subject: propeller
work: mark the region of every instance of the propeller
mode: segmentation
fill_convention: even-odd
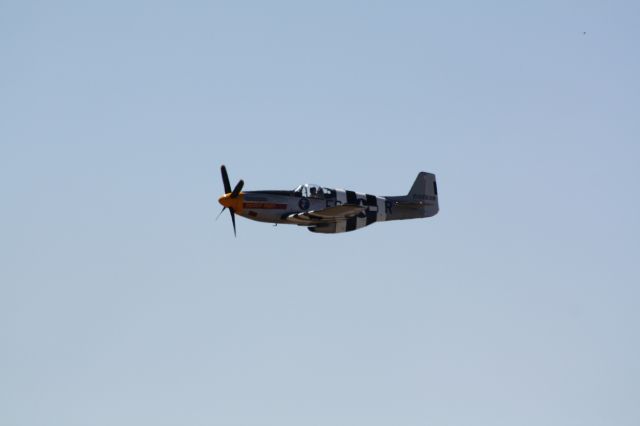
[[[230,197],[232,199],[237,197],[242,189],[244,185],[243,179],[242,181],[241,179],[233,190]]]
[[[231,186],[226,168],[223,164],[221,167],[221,171],[225,194],[229,194],[227,197],[231,199],[237,198],[241,191],[244,185],[244,181],[241,179],[231,191]],[[235,210],[231,207],[224,206],[220,213],[217,215],[216,221],[222,213],[228,208],[230,212],[231,217],[234,231],[234,237],[236,234]]]
[[[221,170],[225,194],[232,192],[231,187],[226,168],[224,165],[221,165]]]

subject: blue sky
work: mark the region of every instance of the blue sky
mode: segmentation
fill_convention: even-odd
[[[0,2],[0,257],[0,425],[127,425],[389,425],[636,425],[640,422],[639,269],[640,206],[637,195],[640,124],[639,5],[635,2],[373,2],[23,2]],[[420,170],[437,173],[441,212],[432,219],[379,224],[348,234],[316,235],[296,226],[273,226],[239,219],[237,240],[226,215],[215,222],[222,185],[218,166],[226,163],[233,183],[243,177],[246,189],[288,189],[306,181],[383,195],[405,194]]]

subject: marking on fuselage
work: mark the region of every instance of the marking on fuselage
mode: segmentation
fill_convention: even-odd
[[[352,204],[357,204],[357,197],[355,192],[353,191],[347,190],[346,193],[346,199],[347,203]]]
[[[299,201],[298,206],[299,204],[300,209],[305,210],[309,209],[310,205],[310,201],[306,198],[301,198]]]
[[[247,202],[243,203],[243,208],[252,209],[278,209],[283,210],[287,208],[287,205],[282,203],[255,202]]]
[[[377,213],[378,217],[377,220],[380,221],[385,221],[386,219],[386,207],[385,209],[386,200],[382,197],[376,197],[377,205]]]
[[[392,208],[393,204],[390,200],[386,200],[385,198],[385,212],[387,215],[391,215],[392,213]]]
[[[366,214],[366,225],[369,225],[377,221],[378,212],[377,201],[376,197],[367,193],[366,198],[367,209]]]
[[[368,224],[367,221],[368,212],[369,208],[367,202],[367,195],[365,194],[356,192],[356,204],[365,208],[365,210],[361,214],[357,215],[356,226],[356,230],[364,227]]]

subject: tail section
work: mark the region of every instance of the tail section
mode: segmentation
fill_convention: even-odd
[[[424,172],[420,172],[417,177],[409,192],[408,197],[409,197],[417,201],[428,199],[423,196],[433,196],[437,197],[437,186],[436,182],[435,175],[430,173]]]
[[[436,178],[434,174],[425,172],[420,172],[416,178],[407,196],[409,202],[418,203],[422,205],[425,217],[433,216],[438,213],[439,209],[438,200],[438,196]]]

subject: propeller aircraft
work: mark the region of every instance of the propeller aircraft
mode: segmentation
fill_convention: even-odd
[[[322,187],[314,184],[303,184],[292,190],[242,191],[245,182],[241,179],[232,190],[226,168],[223,164],[221,170],[225,194],[218,199],[223,208],[218,217],[227,209],[230,213],[235,236],[236,232],[235,214],[252,220],[276,224],[293,224],[307,227],[309,231],[317,233],[339,233],[357,230],[376,222],[430,217],[436,215],[439,210],[436,179],[434,173],[420,172],[407,195],[391,196],[378,196],[347,190]]]

